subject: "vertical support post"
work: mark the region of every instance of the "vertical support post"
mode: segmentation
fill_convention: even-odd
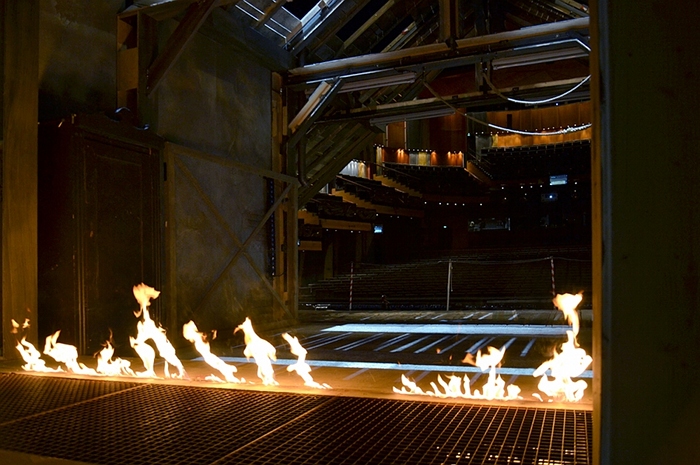
[[[288,295],[287,303],[290,313],[296,318],[298,318],[298,286],[299,284],[298,273],[298,189],[297,185],[292,185],[288,197],[287,220],[287,234],[286,241],[287,263],[287,297]]]
[[[447,288],[447,292],[446,311],[449,311],[450,303],[450,296],[452,289],[452,272],[453,268],[452,264],[452,260],[450,259],[448,263],[448,271]]]
[[[700,3],[685,3],[683,8],[666,8],[659,4],[642,5],[631,0],[599,0],[591,3],[593,138],[592,158],[593,252],[594,464],[695,464],[700,453],[700,252],[700,164],[697,157],[698,138],[697,116],[700,99],[695,91],[700,85],[700,44],[697,40],[696,18],[700,15]],[[652,366],[654,382],[640,382],[639,375],[648,372]]]
[[[149,98],[148,79],[148,70],[155,57],[157,49],[157,23],[155,19],[144,13],[138,12],[137,34],[138,48],[138,76],[137,99],[137,112],[138,119],[141,124],[149,124],[153,130],[156,122],[156,102],[157,94]]]
[[[2,139],[2,304],[3,356],[9,358],[17,357],[15,334],[11,333],[10,319],[14,319],[21,324],[25,318],[30,318],[31,325],[26,338],[35,344],[38,334],[38,260],[37,223],[38,187],[37,175],[38,161],[38,98],[39,76],[39,0],[4,1],[0,8],[4,9],[0,21],[4,21],[3,33],[4,63]]]
[[[349,296],[349,310],[352,310],[352,298],[353,290],[354,270],[354,262],[351,262],[350,271],[350,275]]]

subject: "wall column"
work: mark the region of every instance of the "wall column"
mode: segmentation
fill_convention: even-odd
[[[592,159],[594,283],[594,464],[694,464],[700,454],[700,132],[696,123],[700,100],[700,44],[697,39],[696,19],[700,14],[700,5],[692,2],[676,8],[660,2],[598,0],[592,4],[592,95],[595,132]]]
[[[38,300],[37,267],[37,185],[38,127],[39,0],[2,0],[0,20],[4,21],[1,46],[3,50],[2,87],[4,97],[2,101],[2,202],[2,311],[3,355],[7,358],[15,358],[19,355],[16,350],[16,336],[10,332],[12,328],[9,320],[13,319],[21,324],[28,317],[31,321],[31,327],[26,334],[29,341],[37,345],[37,304]]]

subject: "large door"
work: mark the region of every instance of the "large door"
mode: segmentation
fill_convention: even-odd
[[[40,159],[39,242],[39,332],[41,338],[61,329],[60,341],[76,345],[83,354],[94,354],[111,335],[117,354],[134,355],[129,343],[129,335],[135,335],[137,319],[133,312],[139,309],[132,292],[133,286],[142,282],[159,289],[161,285],[162,253],[161,164],[157,138],[145,137],[128,125],[98,118],[47,128],[43,131]],[[161,319],[160,302],[155,300],[151,309],[155,320],[165,325]]]

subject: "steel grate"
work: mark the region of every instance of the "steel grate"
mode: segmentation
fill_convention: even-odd
[[[138,383],[128,382],[106,382],[98,380],[85,380],[25,375],[0,372],[0,424],[35,414],[52,410],[138,386]]]
[[[216,464],[321,464],[531,464],[535,465],[560,464],[590,464],[591,433],[590,412],[580,411],[514,407],[475,406],[353,398],[337,398],[310,414],[301,421],[290,424],[263,439],[241,449]]]
[[[0,449],[4,449],[97,464],[220,464],[491,464],[574,465],[591,463],[591,413],[583,411],[499,406],[488,406],[365,398],[331,397],[156,384],[145,384],[13,375],[1,375],[0,383]]]

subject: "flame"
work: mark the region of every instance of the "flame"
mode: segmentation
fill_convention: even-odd
[[[41,357],[41,353],[36,349],[34,345],[29,342],[23,337],[16,347],[26,364],[22,366],[22,369],[26,371],[45,372],[59,372],[63,371],[60,367],[56,369],[51,368],[46,366],[45,361],[39,357]]]
[[[278,383],[274,377],[274,371],[272,367],[271,360],[276,360],[276,350],[269,342],[259,337],[255,332],[252,326],[251,320],[247,317],[243,323],[237,327],[234,333],[241,329],[244,333],[244,338],[246,345],[244,353],[247,359],[253,357],[258,367],[257,373],[258,377],[262,380],[264,385],[277,385]]]
[[[60,333],[60,329],[53,334],[46,337],[45,341],[44,354],[48,355],[58,362],[65,364],[68,371],[77,374],[97,375],[96,371],[77,361],[78,357],[78,352],[76,347],[72,345],[57,342]]]
[[[499,350],[493,347],[487,347],[488,354],[482,354],[480,349],[475,359],[471,354],[467,354],[462,362],[474,364],[483,371],[489,370],[489,376],[480,393],[478,389],[471,392],[469,377],[465,374],[462,378],[452,375],[448,377],[449,381],[445,381],[439,373],[437,377],[437,383],[431,382],[432,390],[424,391],[402,374],[401,380],[403,385],[400,389],[393,386],[393,392],[401,394],[412,394],[433,396],[441,398],[457,398],[499,400],[507,400],[522,399],[519,395],[521,390],[517,385],[512,384],[506,387],[505,382],[496,372],[496,366],[500,364],[505,353],[505,349]]]
[[[190,321],[183,326],[183,337],[195,345],[196,350],[203,356],[205,362],[218,371],[223,375],[225,381],[213,375],[204,378],[212,381],[222,382],[239,383],[246,381],[243,379],[238,379],[232,374],[238,371],[235,366],[229,365],[215,355],[211,353],[209,342],[206,341],[203,333],[199,332],[197,327],[194,321]]]
[[[579,331],[579,320],[576,308],[582,299],[582,293],[575,295],[567,294],[557,295],[554,300],[554,304],[563,312],[572,327],[567,333],[567,340],[561,347],[561,351],[554,350],[553,358],[543,363],[534,371],[533,376],[542,376],[537,388],[555,400],[562,401],[577,402],[583,398],[584,392],[588,385],[586,381],[582,380],[573,381],[572,379],[581,375],[592,362],[592,358],[583,349],[579,347],[576,338]],[[546,371],[550,371],[551,379],[547,376]]]
[[[298,361],[295,363],[286,367],[288,372],[296,371],[299,376],[304,380],[304,385],[307,386],[319,389],[330,389],[331,387],[327,384],[321,384],[315,381],[310,374],[311,368],[305,361],[307,350],[301,346],[300,342],[296,336],[290,336],[287,332],[281,335],[289,344],[291,349],[291,353],[298,357]]]
[[[134,314],[137,318],[144,317],[137,324],[137,338],[130,337],[131,345],[142,360],[145,368],[144,372],[135,373],[139,376],[156,377],[153,369],[156,351],[145,342],[149,339],[153,341],[161,357],[165,359],[164,373],[166,378],[177,378],[182,379],[186,377],[183,365],[176,355],[175,349],[167,338],[164,329],[156,325],[149,313],[150,300],[159,296],[160,292],[142,283],[133,288],[134,295],[140,306],[140,310]],[[169,364],[175,366],[178,370],[177,374],[169,374]]]
[[[102,350],[96,354],[97,358],[97,366],[96,371],[97,373],[109,376],[135,376],[135,374],[130,367],[130,361],[119,358],[113,359],[114,349],[110,342],[111,341],[106,341]]]

